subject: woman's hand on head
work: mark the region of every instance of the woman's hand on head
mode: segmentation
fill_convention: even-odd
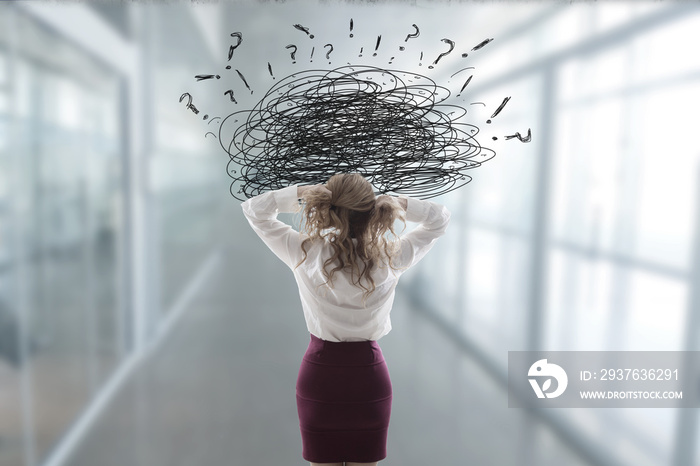
[[[385,202],[390,203],[394,202],[394,200],[396,200],[401,208],[405,211],[407,208],[407,200],[408,199],[399,197],[388,195],[381,195],[377,197],[377,203],[380,204]]]
[[[408,201],[407,198],[403,197],[402,197],[397,198],[397,199],[401,207],[405,212],[407,209],[407,205]]]

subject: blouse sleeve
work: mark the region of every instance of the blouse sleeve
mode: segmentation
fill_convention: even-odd
[[[438,238],[445,233],[450,219],[450,211],[444,206],[430,201],[404,196],[399,196],[407,199],[406,220],[412,222],[417,222],[419,225],[409,232],[400,237],[400,266],[408,268],[419,262],[433,246]]]
[[[272,251],[279,258],[288,266],[293,269],[301,259],[301,249],[302,235],[290,226],[277,219],[278,213],[290,213],[297,212],[299,208],[296,185],[264,193],[246,200],[241,205],[244,214],[255,233],[259,236]]]

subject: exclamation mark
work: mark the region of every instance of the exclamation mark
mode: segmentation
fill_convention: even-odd
[[[375,53],[373,53],[373,56],[377,56],[376,50],[377,51],[381,41],[381,35],[379,35],[377,39],[377,41],[375,47]]]
[[[469,83],[473,77],[473,75],[470,75],[470,76],[466,81],[460,90],[458,95],[456,96],[460,96],[463,91]]]
[[[495,118],[505,106],[507,104],[511,97],[506,97],[502,102],[498,108],[496,110],[491,116],[491,118]],[[489,124],[491,123],[491,119],[489,119],[485,122]]]

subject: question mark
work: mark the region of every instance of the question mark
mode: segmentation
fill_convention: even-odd
[[[327,44],[323,46],[325,47],[323,48],[327,47],[331,47],[330,48],[326,54],[326,59],[330,59],[329,57],[331,52],[332,52],[334,48],[333,48],[332,44]],[[331,63],[329,60],[329,64]]]
[[[236,45],[231,45],[229,49],[228,56],[228,61],[230,61],[233,55],[235,49],[241,44],[242,40],[242,34],[239,32],[233,32],[235,33],[231,33],[231,36],[236,38],[238,39]],[[226,69],[231,69],[231,65],[227,65]]]
[[[198,114],[199,110],[192,104],[192,96],[188,93],[183,93],[178,102],[182,102],[186,95],[189,98],[186,108],[192,110],[194,114]]]
[[[234,97],[233,92],[232,90],[226,90],[228,91],[224,92],[224,95],[229,95],[230,99],[230,101],[236,103],[237,105],[237,102]]]
[[[417,38],[420,34],[420,32],[418,27],[416,24],[412,24],[416,31],[415,33],[407,35],[406,39],[405,37],[405,41],[406,43],[409,39],[410,38]]]
[[[416,24],[412,24],[412,25],[415,29],[415,33],[412,34],[408,34],[405,39],[405,43],[406,42],[411,38],[417,38],[420,34],[420,32],[418,27]],[[406,48],[402,46],[398,48],[400,51],[404,51],[405,49]]]
[[[285,47],[285,48],[289,49],[291,48],[295,49],[291,52],[291,58],[293,61],[293,64],[297,62],[294,61],[295,59],[295,55],[297,50],[297,46],[291,44]]]
[[[509,140],[513,138],[517,138],[520,142],[527,143],[531,141],[531,137],[532,137],[530,128],[528,128],[528,131],[526,136],[522,136],[519,132],[517,132],[513,135],[509,135],[505,136],[505,140]]]
[[[430,69],[434,69],[432,65],[436,65],[442,57],[447,55],[452,52],[452,51],[455,47],[455,42],[448,39],[442,39],[442,41],[450,45],[450,49],[446,52],[441,53],[436,59],[431,66],[429,66]]]

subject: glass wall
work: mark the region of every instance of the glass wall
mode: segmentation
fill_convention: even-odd
[[[187,5],[129,8],[85,8],[79,12],[105,22],[95,41],[110,41],[112,14],[129,28],[129,35],[118,39],[136,52],[138,73],[130,77],[129,65],[115,70],[37,15],[30,9],[2,3],[0,13],[0,388],[0,466],[35,465],[46,461],[122,367],[140,357],[134,336],[135,322],[145,322],[146,340],[155,341],[168,313],[174,309],[200,267],[217,247],[214,232],[219,203],[227,198],[226,157],[214,157],[219,144],[201,140],[203,133],[178,99],[185,92],[192,91],[192,76],[181,67],[211,68],[212,59],[201,51],[211,47],[197,32],[200,28]],[[143,284],[146,294],[143,311],[133,307],[135,291],[131,289],[134,231],[145,231]],[[200,122],[205,113],[218,114],[212,97],[197,96]],[[142,112],[144,124],[135,135],[129,126],[132,115]],[[143,216],[129,210],[130,196],[144,209]],[[144,88],[142,101],[132,98],[137,91],[133,78]],[[128,154],[134,149],[139,155],[132,159]],[[190,32],[187,36],[176,34],[183,29]],[[179,51],[188,55],[185,63]]]
[[[28,455],[38,462],[44,460],[124,357],[127,334],[123,297],[124,261],[124,164],[118,116],[120,92],[118,76],[20,10],[2,5],[0,35],[0,386],[2,390],[0,425],[0,465],[24,465]]]
[[[451,235],[459,237],[463,244],[439,243],[416,280],[425,282],[419,301],[461,329],[461,336],[487,354],[491,363],[505,373],[508,351],[531,349],[560,350],[692,350],[686,337],[693,310],[691,296],[699,291],[693,280],[693,251],[698,235],[696,218],[699,183],[696,104],[700,101],[700,55],[688,52],[700,23],[699,10],[672,3],[623,2],[604,5],[569,5],[545,16],[533,27],[523,28],[492,49],[485,66],[502,69],[493,86],[483,88],[484,99],[516,94],[528,115],[504,112],[501,122],[520,131],[532,127],[533,138],[526,156],[510,157],[507,144],[497,148],[497,157],[474,172],[474,180],[458,195],[443,198],[455,214]],[[650,465],[671,464],[678,442],[685,442],[675,427],[682,410],[647,409],[558,410],[550,416],[564,422],[580,437],[620,464]]]

